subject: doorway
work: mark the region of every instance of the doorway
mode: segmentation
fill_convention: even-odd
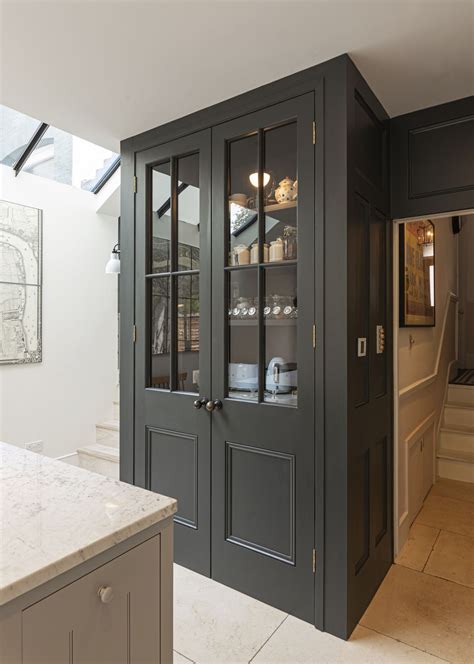
[[[468,343],[465,330],[470,323],[469,292],[469,267],[465,257],[474,251],[471,236],[474,225],[474,216],[467,214],[462,216],[440,215],[399,221],[393,224],[394,306],[394,448],[394,554],[399,554],[409,537],[410,527],[420,511],[429,492],[438,477],[461,481],[474,481],[474,391],[471,411],[469,394],[465,397],[453,383],[462,367],[461,348]],[[414,299],[423,289],[421,283],[423,268],[426,275],[426,302],[433,304],[432,319],[402,319],[409,306],[415,307]],[[404,243],[421,269],[418,276],[402,258]],[[407,305],[406,289],[412,286],[421,290],[411,292],[412,301]],[[428,226],[434,230],[432,238],[424,231]],[[423,315],[430,313],[425,307]],[[470,403],[459,403],[465,399]]]

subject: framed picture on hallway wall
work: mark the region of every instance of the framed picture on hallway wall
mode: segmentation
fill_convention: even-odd
[[[399,241],[400,268],[399,272],[400,288],[400,327],[431,327],[435,325],[435,229],[433,224],[428,220],[405,223],[400,226]]]
[[[38,209],[0,200],[0,364],[23,364],[38,363],[42,361],[42,211]]]

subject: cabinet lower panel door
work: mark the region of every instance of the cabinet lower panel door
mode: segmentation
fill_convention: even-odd
[[[210,317],[211,295],[210,236],[210,129],[141,152],[137,157],[135,312],[137,329],[135,355],[135,484],[178,499],[178,511],[174,518],[175,562],[210,576],[210,438],[211,416],[204,405],[211,398],[210,379]]]
[[[315,364],[313,342],[315,299],[315,214],[314,147],[312,137],[315,96],[311,93],[213,128],[213,221],[212,248],[213,282],[212,314],[213,318],[212,394],[223,406],[212,411],[212,578],[308,621],[314,621],[314,593],[313,554],[315,530],[314,505],[314,442]]]

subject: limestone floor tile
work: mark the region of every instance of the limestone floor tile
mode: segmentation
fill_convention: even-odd
[[[474,502],[474,483],[464,482],[443,478],[437,478],[436,482],[431,489],[430,495],[434,495],[443,496],[470,502]]]
[[[413,523],[409,533],[408,539],[396,559],[395,563],[420,571],[422,571],[432,551],[435,542],[440,532],[439,529],[434,528],[417,523]]]
[[[173,664],[195,664],[193,661],[177,652],[178,651],[173,651]]]
[[[426,566],[424,572],[430,574],[474,588],[474,539],[469,537],[444,531],[441,531],[440,535],[429,558]]]
[[[393,565],[361,620],[361,625],[452,662],[471,664],[473,660],[474,636],[473,632],[474,590],[421,572],[397,565]]]
[[[349,641],[344,641],[326,633],[320,631],[296,618],[289,616],[252,660],[252,664],[276,664],[280,663],[295,664],[363,663],[367,664],[371,663],[376,664],[382,663],[393,664],[403,663],[410,664],[443,662],[438,658],[361,626],[356,627]]]
[[[179,566],[175,565],[174,585],[174,647],[181,654],[200,664],[220,663],[247,663],[282,622],[287,614],[205,577]]]
[[[415,521],[415,523],[421,524],[464,535],[474,537],[474,503],[459,500],[443,496],[433,495],[429,495]]]

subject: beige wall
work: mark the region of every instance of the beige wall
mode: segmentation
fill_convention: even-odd
[[[428,451],[430,456],[427,460],[434,477],[437,434],[444,401],[448,375],[456,358],[456,330],[457,306],[456,297],[450,298],[450,292],[457,296],[457,275],[458,237],[452,234],[451,217],[433,220],[435,227],[435,286],[436,326],[432,328],[398,328],[398,375],[399,385],[398,420],[398,468],[397,473],[398,507],[398,552],[408,537],[408,530],[415,515],[411,497],[418,493],[408,480],[416,475],[410,465],[412,447],[416,444],[418,430],[422,437],[425,424],[430,425]],[[409,341],[410,334],[416,341],[410,350]]]
[[[459,319],[459,358],[461,368],[467,368],[474,369],[474,215],[469,215],[463,218],[463,224],[461,232],[459,235],[459,290],[460,302],[459,306],[460,310],[464,312]]]

